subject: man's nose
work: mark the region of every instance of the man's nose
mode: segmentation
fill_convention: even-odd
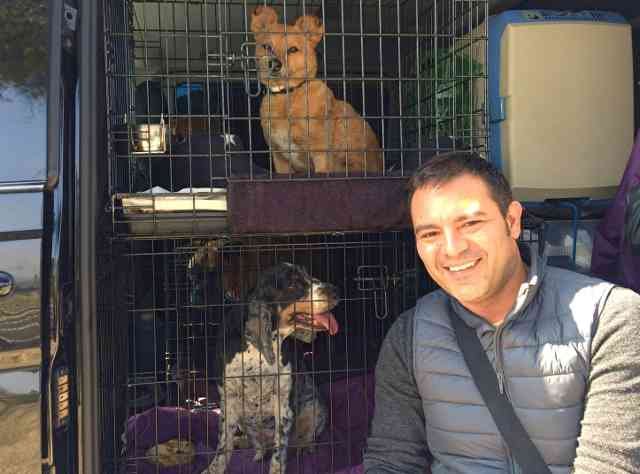
[[[456,256],[462,253],[467,250],[468,244],[466,240],[462,234],[456,230],[444,231],[444,249],[447,256]]]
[[[273,72],[279,72],[282,68],[282,62],[277,58],[271,58],[269,61],[269,69]]]

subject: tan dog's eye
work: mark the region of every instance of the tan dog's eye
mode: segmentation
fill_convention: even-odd
[[[267,44],[263,44],[261,45],[266,52],[270,54],[273,53],[273,49],[272,49],[271,45]]]
[[[291,54],[295,53],[299,51],[297,47],[292,47],[287,50],[287,54]]]

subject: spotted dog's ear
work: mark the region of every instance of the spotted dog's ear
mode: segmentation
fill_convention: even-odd
[[[269,364],[275,364],[275,356],[272,344],[272,339],[274,332],[274,318],[270,306],[263,300],[254,296],[250,299],[249,306],[249,316],[246,323],[245,329],[247,341],[255,345]]]

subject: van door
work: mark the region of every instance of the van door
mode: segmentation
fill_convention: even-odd
[[[0,464],[3,472],[73,472],[73,437],[71,404],[73,400],[71,388],[72,372],[60,349],[64,316],[71,308],[64,296],[65,280],[69,277],[67,255],[62,229],[68,219],[64,191],[69,185],[63,186],[63,169],[73,165],[75,90],[75,37],[77,10],[72,0],[7,0],[0,3],[0,19],[5,19],[0,35],[3,46],[3,57],[0,63],[0,424]]]

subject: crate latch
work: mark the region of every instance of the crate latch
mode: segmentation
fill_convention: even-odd
[[[388,316],[388,295],[389,277],[386,265],[360,265],[357,270],[357,276],[354,278],[358,286],[358,290],[365,292],[373,292],[374,311],[376,318],[382,320]]]
[[[251,97],[257,97],[262,93],[262,88],[257,78],[257,58],[254,53],[256,42],[243,42],[240,47],[240,54],[232,53],[233,54],[213,53],[207,54],[207,66],[210,68],[217,68],[222,72],[233,66],[237,63],[240,63],[243,75],[244,88],[247,95]]]

